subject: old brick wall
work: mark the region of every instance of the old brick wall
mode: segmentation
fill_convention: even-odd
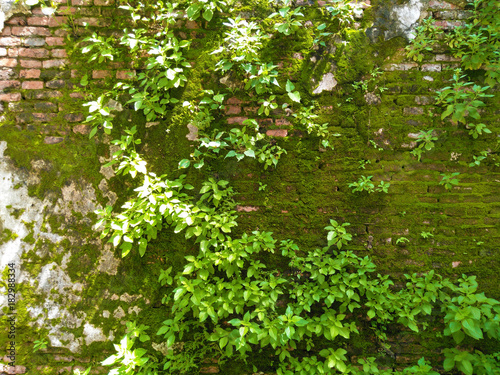
[[[478,275],[481,289],[498,299],[498,251],[500,211],[500,169],[492,165],[469,168],[467,163],[488,143],[483,139],[473,140],[465,129],[448,121],[439,121],[441,110],[434,102],[434,92],[446,85],[459,62],[443,50],[434,50],[434,57],[419,64],[405,58],[404,43],[387,40],[379,45],[392,51],[381,66],[380,83],[387,89],[380,95],[354,93],[350,99],[339,94],[341,86],[311,97],[319,102],[321,120],[329,122],[332,130],[342,134],[333,151],[318,150],[317,140],[294,129],[291,115],[277,110],[270,117],[258,119],[262,129],[288,150],[276,169],[262,170],[254,165],[241,165],[231,162],[220,172],[221,177],[231,179],[237,191],[241,219],[240,230],[270,230],[280,238],[293,238],[304,248],[320,245],[324,227],[330,218],[351,223],[350,230],[355,235],[352,248],[359,254],[372,256],[382,272],[398,277],[403,274],[433,269],[446,276],[455,277],[463,273]],[[43,231],[71,238],[68,244],[61,240],[52,245],[46,243],[35,233],[33,247],[24,253],[25,283],[31,277],[37,281],[37,272],[54,257],[63,259],[64,252],[72,253],[77,270],[68,272],[71,282],[83,285],[75,301],[66,296],[58,302],[74,311],[93,309],[85,317],[67,324],[46,312],[41,312],[36,323],[32,313],[26,313],[19,325],[18,367],[0,369],[4,373],[52,374],[63,373],[100,361],[112,350],[110,342],[114,332],[123,330],[123,321],[140,315],[146,321],[162,321],[158,295],[147,288],[155,278],[149,267],[169,246],[162,243],[136,268],[131,260],[120,262],[102,242],[85,240],[94,237],[91,226],[95,218],[90,209],[81,209],[89,201],[96,206],[116,202],[120,188],[129,188],[100,165],[110,159],[109,143],[88,139],[89,125],[84,123],[87,88],[80,85],[80,78],[87,72],[92,87],[97,88],[131,78],[137,69],[129,60],[92,65],[76,50],[77,42],[92,32],[118,36],[120,31],[112,28],[114,20],[122,14],[114,0],[59,0],[55,16],[47,16],[36,6],[29,15],[16,15],[7,20],[0,36],[0,98],[3,108],[0,141],[6,141],[9,163],[26,177],[25,184],[30,195],[49,202]],[[427,342],[416,342],[402,331],[393,341],[398,365],[420,358],[423,351],[439,357],[439,350]],[[455,4],[433,0],[425,5],[421,18],[432,14],[444,29],[460,25],[467,13]],[[316,64],[306,51],[289,51],[279,63],[294,82],[301,82],[303,88],[311,83],[301,74]],[[256,108],[250,97],[232,96],[226,104],[227,125],[236,125],[255,115]],[[179,20],[177,27],[181,37],[196,40],[190,56],[196,69],[197,48],[201,49],[214,31],[191,21]],[[431,128],[443,136],[434,150],[424,154],[420,162],[410,155],[417,132]],[[374,176],[373,180],[391,182],[389,194],[354,194],[347,186],[361,175]],[[162,162],[173,165],[190,152],[189,143],[184,137],[188,130],[184,123],[177,133],[181,137],[167,142],[166,147],[176,148]],[[486,139],[493,140],[500,129],[498,100],[491,99],[481,116],[494,133]],[[449,191],[438,183],[443,172],[461,172],[460,184]],[[35,355],[30,352],[35,339],[48,335],[51,346]],[[55,337],[62,332],[84,337],[74,349],[67,338],[58,345]],[[64,216],[56,207],[61,192],[72,206]],[[149,124],[144,138],[156,141],[161,125]],[[44,305],[36,297],[37,288],[24,291],[23,297],[30,303]],[[421,231],[431,232],[434,237],[426,240],[420,236]],[[401,236],[409,239],[409,244],[396,244]],[[371,161],[363,169],[359,169],[359,160]],[[103,367],[94,366],[93,373],[104,373]],[[268,185],[265,191],[260,191],[258,182]],[[61,328],[56,332],[49,328],[56,324]],[[144,274],[151,278],[142,285]],[[206,372],[218,370],[208,365]],[[132,291],[125,288],[136,284]]]

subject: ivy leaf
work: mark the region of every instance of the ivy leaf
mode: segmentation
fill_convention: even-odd
[[[449,357],[445,359],[443,365],[445,371],[450,371],[455,365],[455,360],[453,358]]]
[[[250,149],[249,149],[245,151],[244,154],[249,157],[255,158],[255,154],[254,150]]]
[[[139,241],[139,252],[141,257],[143,257],[145,253],[147,246],[147,240],[143,238],[142,237]]]
[[[213,15],[213,11],[211,10],[207,10],[203,13],[203,17],[206,21],[210,21],[212,19]]]
[[[300,103],[301,98],[300,97],[300,93],[297,91],[293,92],[289,92],[288,95],[292,101],[299,103]]]
[[[287,80],[286,87],[286,91],[289,93],[293,91],[295,87],[293,83],[289,80]]]
[[[188,168],[190,164],[190,161],[187,159],[182,159],[179,163],[178,168],[181,169]]]
[[[122,258],[126,256],[130,251],[132,248],[132,243],[128,242],[123,242],[121,246],[120,247],[122,251]]]
[[[187,15],[189,19],[193,20],[197,18],[198,18],[199,14],[198,14],[202,6],[201,4],[194,4],[187,8]]]

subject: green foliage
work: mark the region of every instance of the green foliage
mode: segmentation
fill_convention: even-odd
[[[387,183],[381,180],[377,187],[371,180],[373,176],[366,176],[362,175],[357,181],[349,184],[348,187],[353,188],[352,192],[361,192],[365,191],[370,194],[376,192],[381,192],[388,193],[388,188],[390,187],[390,183]]]
[[[439,185],[444,185],[446,189],[450,190],[454,186],[458,185],[459,181],[458,178],[454,178],[460,175],[460,173],[458,172],[454,172],[452,173],[446,173],[440,174],[442,177],[441,181],[439,181]]]
[[[454,348],[452,349],[445,349],[444,353],[445,355],[444,367],[445,371],[450,371],[456,367],[458,370],[467,375],[477,374],[482,375],[496,375],[500,374],[500,353],[498,353],[487,355],[477,350],[473,353],[466,351],[462,351]]]
[[[419,162],[421,159],[422,153],[425,151],[429,151],[434,148],[434,142],[439,139],[434,135],[434,129],[431,129],[427,131],[420,131],[416,140],[417,147],[411,151],[411,155],[417,156]]]
[[[489,153],[488,151],[481,151],[479,156],[475,156],[473,155],[474,162],[470,163],[469,166],[470,167],[480,166],[481,162],[485,159],[486,159]]]
[[[405,237],[401,237],[396,240],[396,244],[400,244],[405,245],[403,244],[408,243],[411,241],[407,238]]]
[[[301,11],[301,7],[296,8],[292,9],[291,5],[292,1],[290,0],[282,0],[284,7],[279,9],[279,11],[273,13],[268,16],[268,18],[278,17],[281,22],[276,23],[274,26],[275,30],[285,35],[289,35],[293,32],[295,32],[298,28],[302,27],[302,21],[300,21],[296,18],[303,17],[305,16]]]
[[[201,15],[207,21],[211,21],[216,10],[224,12],[228,4],[228,2],[216,0],[215,1],[205,0],[197,0],[187,8],[186,12],[189,19],[196,20]]]
[[[411,42],[406,48],[407,52],[407,56],[415,61],[422,62],[426,55],[426,52],[432,52],[434,45],[443,33],[443,31],[434,24],[434,20],[430,17],[423,20],[421,24],[415,28],[415,33],[414,37]]]
[[[467,123],[466,117],[471,117],[476,120],[480,120],[479,108],[485,106],[485,103],[479,99],[493,96],[485,93],[489,86],[482,87],[472,82],[464,82],[460,80],[466,76],[461,74],[461,70],[457,69],[454,73],[453,78],[453,85],[441,89],[437,94],[437,104],[442,104],[446,106],[446,110],[441,114],[441,120],[451,115],[451,120],[456,122]],[[477,125],[471,124],[467,124],[474,129],[470,133],[475,138],[483,131],[486,133],[492,133],[482,124]],[[468,86],[472,86],[470,89]]]
[[[299,110],[297,112],[293,113],[293,117],[297,120],[297,124],[301,129],[305,129],[309,134],[314,133],[317,137],[322,138],[321,145],[325,148],[329,148],[334,149],[333,142],[333,137],[340,137],[342,134],[334,133],[330,133],[328,129],[328,123],[321,124],[317,124],[314,120],[320,116],[314,114],[315,105],[307,107],[303,107]]]
[[[228,181],[213,173],[212,166],[232,157],[239,161],[254,159],[267,167],[276,165],[286,150],[265,135],[256,116],[268,116],[280,107],[292,115],[294,126],[320,138],[322,147],[332,147],[333,139],[327,124],[317,124],[316,104],[307,102],[308,96],[287,77],[280,77],[279,67],[263,58],[263,48],[274,39],[265,25],[230,15],[222,23],[226,28],[218,48],[212,53],[221,56],[213,70],[229,74],[244,85],[235,84],[230,91],[232,95],[243,86],[247,97],[256,107],[257,115],[232,128],[221,122],[228,92],[203,91],[181,104],[176,96],[187,81],[188,60],[184,57],[189,41],[180,41],[171,29],[178,11],[172,3],[155,2],[121,7],[130,12],[132,29],[126,30],[118,45],[105,39],[87,40],[83,46],[98,59],[97,51],[110,51],[107,60],[123,51],[136,57],[136,66],[144,66],[135,79],[122,82],[88,104],[90,112],[88,120],[93,126],[92,136],[97,136],[100,127],[109,135],[113,129],[112,100],[129,104],[149,121],[166,119],[176,105],[182,108],[185,122],[196,126],[198,133],[192,154],[179,161],[178,169],[165,174],[155,174],[141,155],[138,126],[120,128],[116,123],[113,133],[121,131],[112,144],[119,147],[108,166],[116,166],[116,174],[129,175],[137,188],[117,213],[110,206],[98,211],[102,237],[107,238],[126,255],[135,249],[144,257],[149,243],[167,226],[191,240],[192,251],[185,257],[182,270],[170,265],[160,272],[158,280],[164,294],[162,302],[168,311],[161,326],[152,328],[165,344],[165,355],[159,358],[145,350],[141,344],[150,341],[146,326],[128,323],[126,335],[115,348],[117,352],[102,363],[114,367],[110,374],[196,373],[207,358],[216,358],[219,364],[243,362],[266,356],[275,372],[280,375],[349,373],[356,374],[437,374],[423,358],[401,371],[387,370],[372,357],[353,360],[348,341],[357,335],[376,337],[384,351],[390,352],[386,331],[389,327],[416,333],[430,328],[442,330],[446,338],[462,345],[486,337],[497,340],[499,336],[498,302],[477,293],[474,278],[463,276],[458,285],[433,273],[406,275],[402,287],[395,288],[389,277],[378,274],[371,258],[357,255],[347,248],[353,236],[346,231],[349,224],[330,219],[325,238],[318,238],[318,246],[301,248],[291,239],[277,239],[265,230],[237,231],[236,193]],[[302,25],[301,8],[293,8],[288,0],[271,16],[280,18],[273,30],[289,36]],[[352,22],[352,9],[344,2],[318,12],[337,17],[332,24],[316,27],[322,33],[341,33],[345,25]],[[447,365],[468,371],[467,361],[476,369],[490,370],[492,358],[477,353],[462,357],[452,349]],[[225,2],[200,1],[186,5],[187,18],[212,20],[215,11],[225,9]],[[467,111],[482,106],[448,87],[441,92],[442,102],[453,106],[455,113],[464,105]],[[355,192],[387,192],[390,185],[382,180],[377,187],[370,176],[363,176],[348,186]],[[436,139],[431,129],[419,135],[417,150],[431,150]],[[363,90],[375,90],[379,71],[373,71]],[[456,173],[442,179],[445,186],[454,184]],[[193,174],[203,177],[189,185]],[[272,92],[280,83],[285,86],[277,93]],[[478,89],[477,98],[484,98],[482,89]],[[395,243],[410,242],[402,236]],[[421,232],[422,237],[431,237],[429,232]],[[293,107],[282,101],[291,99]]]
[[[341,226],[337,221],[330,219],[330,226],[324,228],[329,231],[327,238],[328,242],[328,246],[336,245],[339,250],[342,248],[342,245],[346,245],[352,240],[352,236],[347,232],[346,227],[350,225],[350,223],[343,223]]]
[[[37,351],[46,349],[48,345],[48,342],[46,338],[42,338],[42,339],[34,341],[33,353],[36,353]]]
[[[422,231],[420,234],[421,237],[425,239],[434,237],[434,235],[430,232]]]

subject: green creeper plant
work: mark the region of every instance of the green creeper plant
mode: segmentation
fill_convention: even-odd
[[[381,180],[377,187],[371,180],[373,176],[366,176],[362,175],[357,181],[349,184],[348,187],[353,188],[352,192],[361,192],[365,191],[370,194],[376,192],[381,192],[388,193],[388,188],[390,187],[390,183],[387,183]]]
[[[429,151],[433,149],[435,144],[434,142],[438,140],[438,138],[435,134],[434,129],[431,129],[427,131],[420,131],[416,139],[417,147],[412,150],[411,153],[412,155],[417,156],[419,162],[421,159],[421,157],[424,151]]]
[[[439,185],[444,185],[447,190],[451,189],[459,183],[459,178],[455,178],[461,174],[458,172],[454,172],[452,173],[446,173],[440,174],[442,177],[441,181],[439,181]]]

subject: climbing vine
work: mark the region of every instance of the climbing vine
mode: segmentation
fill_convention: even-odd
[[[487,354],[475,349],[475,342],[486,338],[500,340],[500,303],[478,292],[475,277],[463,275],[456,283],[433,273],[406,275],[403,285],[396,287],[390,278],[376,273],[376,266],[369,257],[360,257],[348,249],[352,236],[348,231],[349,224],[330,220],[325,239],[317,239],[323,245],[313,249],[301,249],[292,239],[278,240],[265,229],[234,235],[237,224],[236,194],[229,182],[214,175],[210,167],[213,161],[254,159],[267,168],[279,168],[279,162],[287,153],[286,148],[262,132],[258,120],[276,110],[291,111],[294,127],[320,139],[320,147],[332,149],[342,135],[330,131],[327,123],[316,124],[315,103],[306,103],[299,87],[280,72],[279,64],[263,52],[278,34],[293,35],[305,25],[304,9],[287,0],[269,6],[269,16],[262,22],[250,21],[231,12],[231,3],[201,0],[185,7],[163,2],[121,6],[130,13],[131,29],[126,29],[117,46],[97,34],[84,39],[82,52],[92,59],[111,60],[120,52],[137,58],[136,64],[142,68],[133,81],[119,82],[110,90],[89,102],[88,123],[92,125],[91,137],[121,133],[112,143],[117,147],[108,166],[114,166],[116,173],[130,177],[136,186],[134,195],[117,211],[110,206],[98,212],[102,238],[107,238],[126,256],[132,251],[145,255],[149,245],[166,226],[194,241],[197,253],[186,257],[183,269],[178,272],[171,267],[160,272],[159,282],[166,292],[162,302],[169,310],[162,326],[153,328],[166,344],[167,352],[160,356],[148,351],[140,345],[150,340],[147,326],[128,323],[126,336],[115,347],[117,352],[102,363],[113,367],[109,374],[195,373],[205,359],[215,358],[220,366],[235,361],[252,364],[265,357],[266,366],[280,375],[303,374],[437,374],[435,366],[424,359],[402,370],[388,369],[371,356],[355,359],[349,351],[349,341],[356,336],[373,338],[390,354],[387,332],[390,326],[419,334],[431,328],[450,346],[444,352],[443,368],[447,371],[455,369],[466,374],[499,374],[498,353]],[[182,106],[188,122],[198,129],[193,153],[179,161],[178,170],[159,175],[152,171],[138,149],[140,144],[137,125],[119,129],[113,113],[116,103],[129,104],[148,121],[162,120],[174,106]],[[212,53],[219,58],[213,70],[236,82],[230,91],[203,90],[197,100],[180,103],[174,92],[188,82],[190,64],[184,54],[192,42],[176,37],[173,26],[183,14],[190,20],[209,22],[222,19],[223,35]],[[471,91],[461,89],[472,84],[462,82],[463,75],[457,70],[453,85],[438,92],[439,103],[448,105],[442,117],[467,124],[474,139],[489,131],[483,124],[471,125],[466,117],[478,118],[488,87],[473,86]],[[336,17],[330,23],[313,24],[307,31],[313,44],[325,47],[330,35],[341,36],[352,23],[352,9],[344,2],[327,6],[327,13]],[[225,112],[228,93],[246,89],[258,109],[257,115],[228,130],[217,121]],[[387,192],[390,184],[383,181],[377,186],[371,181],[372,176],[362,177],[349,185],[353,192]],[[482,66],[472,56],[474,48],[463,39],[451,43],[463,58],[465,70]],[[419,160],[423,152],[432,149],[437,139],[432,130],[420,133],[414,153]],[[418,36],[409,55],[421,62],[428,45]],[[188,182],[194,168],[207,176],[197,189]],[[456,174],[443,175],[443,184],[456,186]],[[427,20],[423,27],[437,34]],[[497,80],[495,73],[488,73],[487,80]],[[279,260],[280,267],[268,259]]]

